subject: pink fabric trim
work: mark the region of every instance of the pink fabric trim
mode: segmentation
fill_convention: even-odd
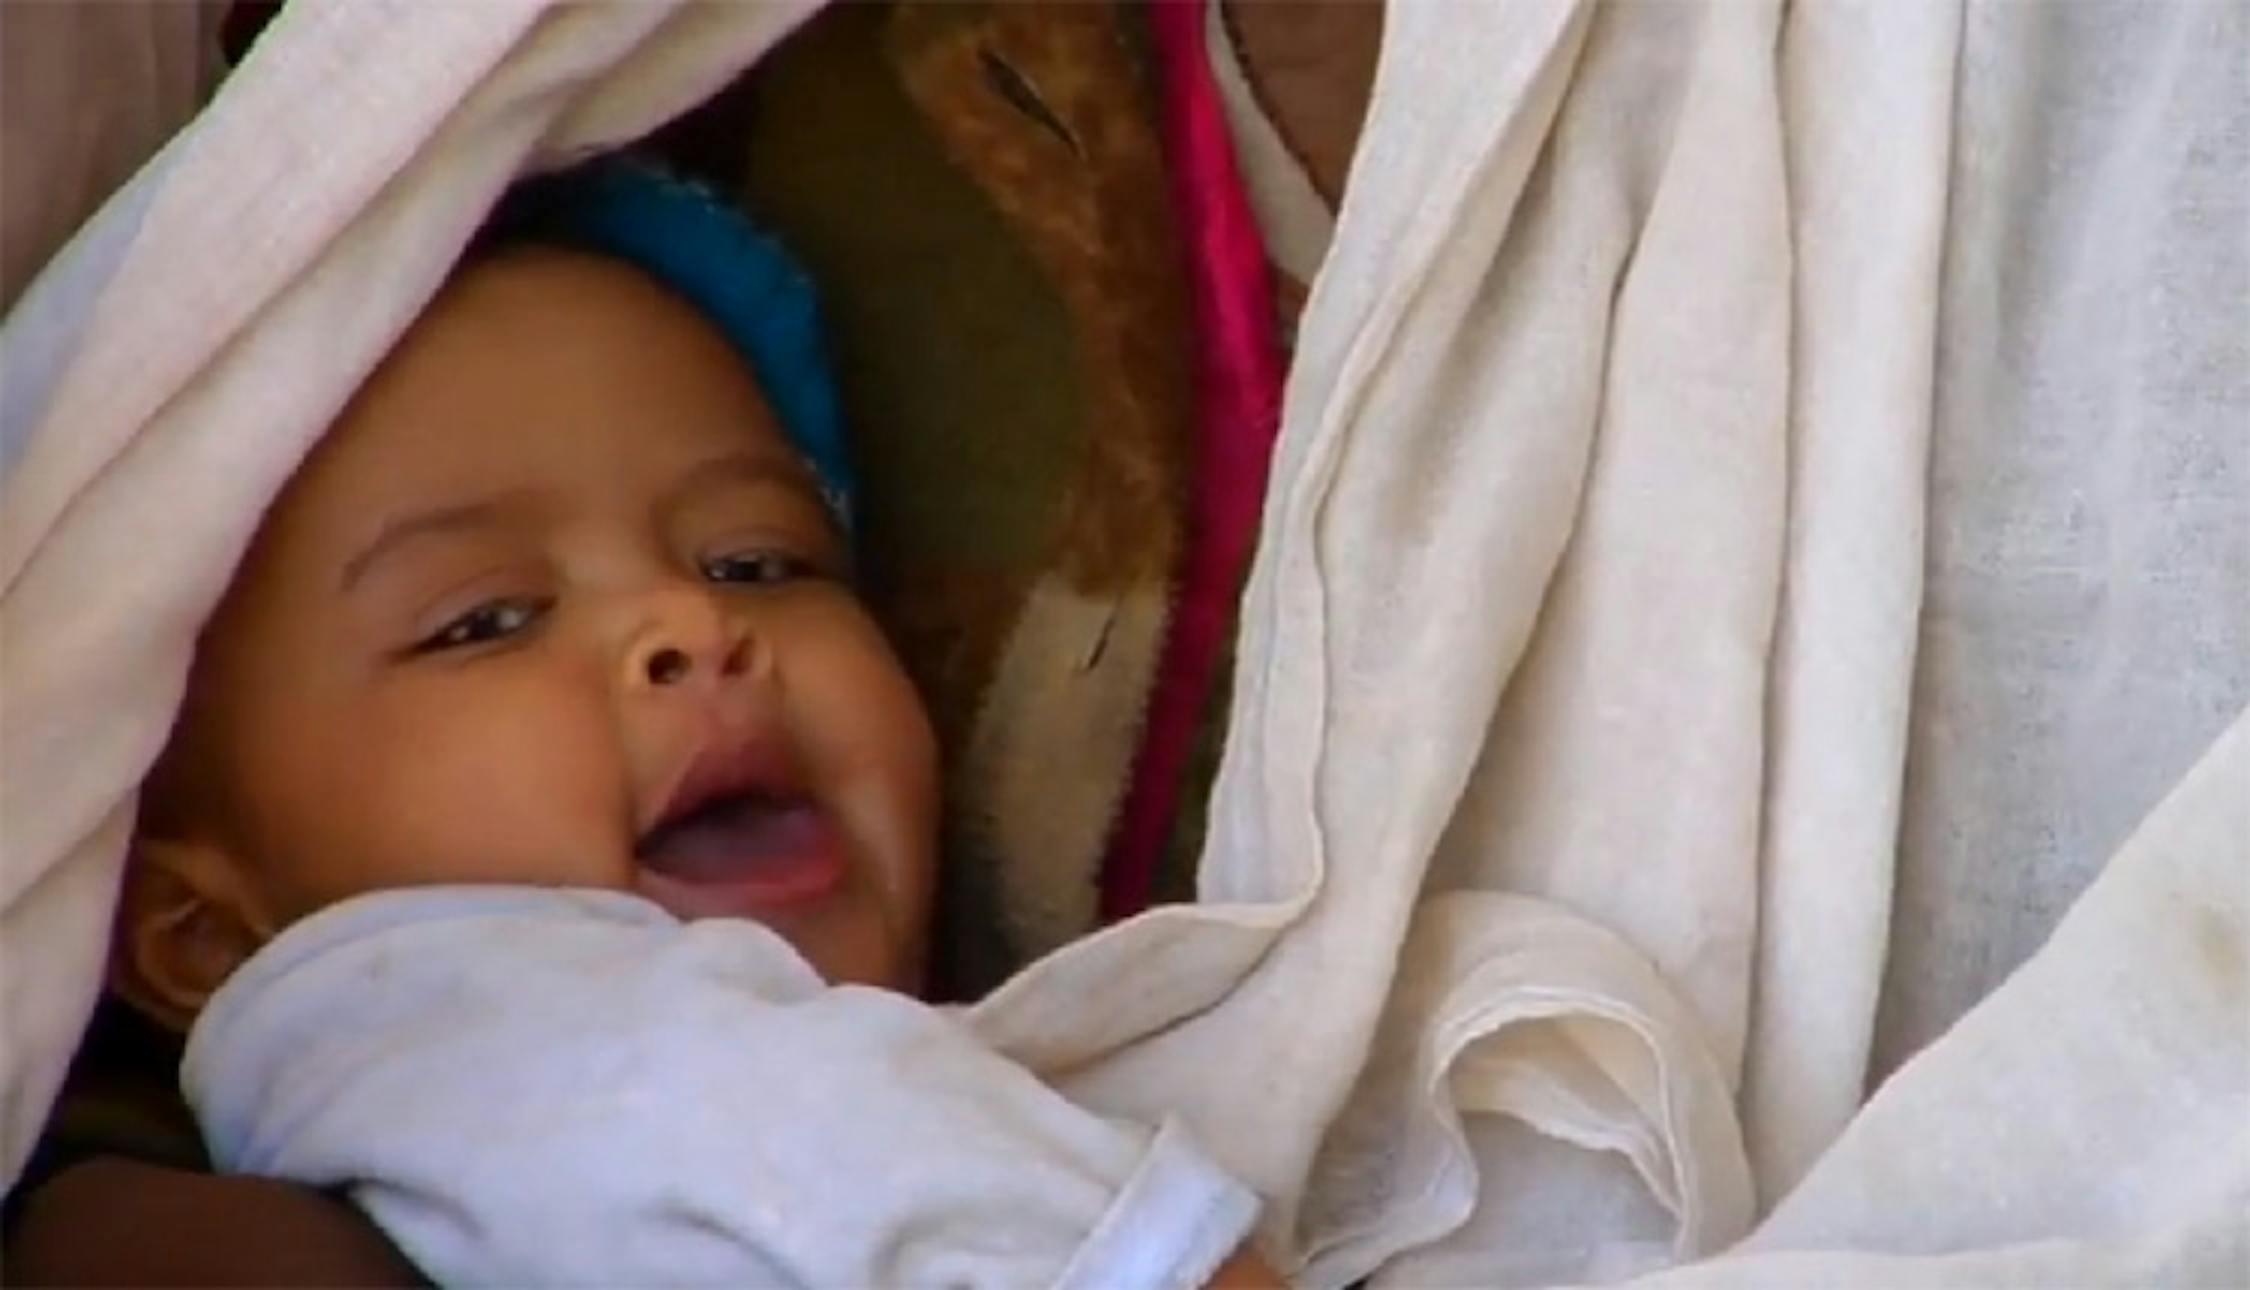
[[[1163,131],[1175,214],[1186,245],[1196,327],[1197,413],[1188,540],[1171,620],[1139,750],[1103,872],[1103,914],[1114,919],[1146,908],[1177,804],[1184,765],[1192,749],[1218,660],[1232,630],[1244,572],[1256,539],[1273,443],[1278,427],[1283,371],[1266,250],[1237,168],[1205,40],[1208,0],[1149,0],[1148,15],[1161,86]]]

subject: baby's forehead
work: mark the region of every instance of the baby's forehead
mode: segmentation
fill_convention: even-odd
[[[566,246],[532,242],[507,244],[471,252],[460,262],[379,367],[378,372],[435,348],[446,357],[472,359],[475,339],[554,344],[589,339],[611,345],[632,334],[679,344],[684,338],[698,348],[720,355],[754,385],[755,376],[717,327],[689,302],[635,266],[620,259]]]
[[[318,520],[321,531],[364,522],[360,513],[451,503],[465,496],[506,492],[658,489],[700,463],[730,457],[761,461],[774,479],[793,478],[809,498],[821,499],[818,482],[783,434],[749,367],[696,310],[629,266],[573,250],[514,248],[476,260],[456,273],[360,389],[285,492],[276,513]]]

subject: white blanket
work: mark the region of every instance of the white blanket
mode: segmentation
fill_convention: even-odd
[[[1424,4],[1393,4],[1369,124],[1301,337],[1242,636],[1238,689],[1196,908],[1157,911],[1040,962],[971,1014],[983,1038],[1094,1110],[1152,1122],[1174,1114],[1267,1200],[1267,1245],[1306,1284],[1532,1282],[1643,1273],[1688,1284],[2238,1283],[2250,1277],[2249,724],[2242,720],[2250,500],[2243,369],[2244,16],[2240,6],[1774,2]],[[800,5],[361,4],[294,7],[208,111],[115,201],[8,319],[0,508],[0,948],[10,1169],[27,1148],[94,989],[132,785],[161,740],[193,637],[266,497],[433,285],[481,208],[516,169],[631,135],[698,98],[798,17]],[[2049,917],[2099,867],[2051,942],[1863,1104],[1866,1088],[2032,949],[2049,921],[2002,906],[2018,871],[2041,870]],[[2125,774],[2069,778],[2123,713]],[[2104,866],[2081,856],[2117,835],[2198,754],[2202,760]],[[2082,614],[2015,623],[2066,568]],[[2080,602],[2148,583],[2138,613]],[[2053,532],[2010,519],[2058,495]],[[2100,823],[2039,831],[2065,809]]]
[[[830,987],[779,937],[754,923],[719,919],[683,925],[653,904],[621,892],[430,886],[357,897],[300,921],[262,949],[216,993],[189,1036],[181,1078],[218,1168],[344,1190],[438,1285],[1071,1287],[1075,1290],[1198,1290],[1247,1237],[1257,1201],[1216,1168],[1176,1123],[1152,1129],[1090,1114],[979,1044],[946,1013],[893,992]]]

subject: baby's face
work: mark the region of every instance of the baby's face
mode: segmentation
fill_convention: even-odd
[[[775,928],[830,979],[910,986],[917,971],[932,874],[936,800],[934,743],[916,694],[846,580],[846,552],[823,505],[735,352],[691,308],[625,266],[553,250],[514,251],[465,271],[390,356],[278,500],[202,645],[167,780],[208,800],[173,811],[242,873],[258,915],[273,927],[355,893],[438,882],[567,885],[637,891],[682,917],[743,916]]]

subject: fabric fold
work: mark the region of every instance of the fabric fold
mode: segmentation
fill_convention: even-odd
[[[1924,517],[1960,11],[1957,0],[1904,0],[1890,4],[1814,3],[1792,5],[1782,29],[1779,60],[1785,120],[1793,265],[1788,446],[1788,537],[1766,705],[1767,762],[1758,863],[1758,928],[1742,1112],[1763,1195],[1780,1196],[1843,1126],[1862,1099],[1889,930],[1922,574]]]
[[[1327,1204],[1302,1218],[1309,1233],[1307,1279],[1316,1284],[1347,1284],[1378,1271],[1398,1285],[1431,1284],[1429,1271],[1401,1255],[1437,1241],[1469,1220],[1482,1183],[1505,1190],[1522,1176],[1512,1169],[1486,1181],[1463,1123],[1466,1118],[1508,1116],[1561,1145],[1618,1156],[1674,1224],[1671,1236],[1646,1254],[1687,1261],[1718,1252],[1749,1232],[1755,1205],[1729,1087],[1701,1027],[1646,960],[1615,935],[1546,902],[1481,892],[1434,897],[1417,912],[1386,1019],[1354,1097],[1327,1135],[1307,1191]],[[1591,1248],[1564,1252],[1566,1264],[1590,1257]]]

